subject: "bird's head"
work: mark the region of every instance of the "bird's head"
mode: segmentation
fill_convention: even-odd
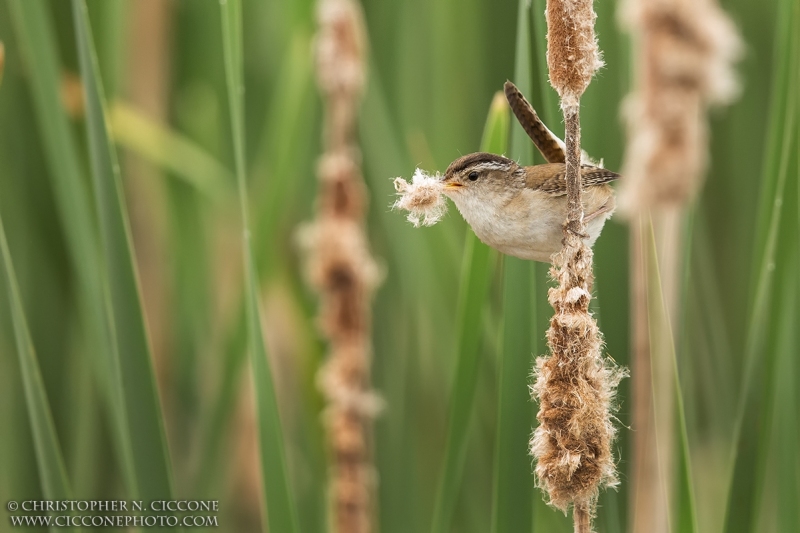
[[[449,165],[442,180],[445,186],[443,192],[455,200],[467,196],[476,197],[505,196],[506,192],[515,189],[515,183],[519,181],[521,167],[514,161],[505,157],[489,153],[479,152],[462,156]]]

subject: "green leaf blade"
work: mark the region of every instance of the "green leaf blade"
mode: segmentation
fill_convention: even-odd
[[[479,364],[481,332],[480,322],[491,280],[492,268],[496,255],[494,251],[479,241],[472,231],[468,230],[463,256],[461,282],[458,295],[456,344],[457,362],[453,387],[451,392],[444,464],[435,505],[432,529],[433,533],[444,533],[448,531],[458,497],[467,448],[467,437],[477,379]],[[485,152],[502,153],[508,148],[509,110],[502,93],[498,93],[493,100],[482,139],[481,148]]]
[[[244,117],[241,33],[241,6],[239,0],[225,0],[220,3],[225,66],[236,172],[239,192],[243,234],[243,248],[246,290],[246,316],[248,345],[251,357],[257,409],[262,484],[264,492],[263,506],[270,531],[292,533],[298,530],[297,510],[289,487],[282,429],[272,374],[261,329],[260,311],[258,305],[258,284],[257,271],[251,248],[245,172]]]
[[[2,255],[3,271],[9,297],[9,303],[23,386],[28,412],[28,416],[33,436],[35,452],[43,495],[47,500],[67,500],[71,498],[71,492],[61,451],[39,366],[25,316],[2,220],[0,217],[0,251]],[[54,531],[77,531],[72,526],[63,528],[50,528]]]
[[[533,476],[528,446],[533,419],[533,407],[528,390],[528,381],[534,354],[535,324],[535,263],[508,256],[504,258],[503,291],[503,338],[500,358],[498,411],[494,466],[494,491],[492,529],[493,533],[509,533],[519,531],[531,531],[533,518]],[[532,87],[530,23],[530,4],[525,0],[520,0],[518,5],[515,68],[514,82],[523,94],[530,95]],[[520,125],[512,120],[510,155],[522,165],[533,165],[533,144]]]
[[[53,38],[55,27],[46,9],[45,3],[39,0],[11,0],[9,5],[24,58],[28,66],[29,79],[38,128],[41,135],[53,191],[80,293],[79,310],[84,319],[92,348],[87,364],[91,364],[105,398],[111,405],[114,442],[126,485],[133,491],[136,485],[130,447],[130,435],[125,421],[124,400],[119,382],[120,376],[118,361],[111,343],[110,318],[106,308],[105,291],[100,270],[98,234],[89,192],[83,177],[85,173],[71,125],[61,104],[60,79],[62,68],[59,62],[57,44]]]
[[[172,499],[171,471],[165,438],[163,417],[157,390],[135,266],[131,238],[116,155],[111,143],[105,109],[105,103],[97,65],[97,61],[84,0],[74,0],[72,4],[81,73],[84,81],[88,138],[96,204],[100,229],[103,270],[102,274],[107,292],[107,307],[110,317],[114,351],[117,358],[124,404],[125,418],[131,443],[131,449],[136,481],[135,496],[148,499]]]
[[[217,199],[221,193],[226,191],[233,181],[231,173],[220,163],[203,149],[179,133],[149,119],[130,105],[117,101],[111,107],[109,116],[115,141],[164,168],[189,185],[213,199]]]
[[[770,116],[770,141],[766,150],[757,225],[753,294],[744,351],[745,362],[741,400],[736,422],[733,473],[729,487],[724,526],[725,533],[747,533],[757,530],[758,511],[764,486],[769,432],[769,401],[772,377],[768,369],[775,364],[775,352],[767,348],[771,324],[780,316],[780,298],[776,298],[775,272],[786,260],[786,246],[796,246],[796,242],[781,243],[779,237],[788,224],[796,225],[796,220],[787,216],[784,206],[791,161],[796,155],[793,140],[798,134],[797,125],[800,121],[797,98],[798,86],[797,61],[800,56],[800,40],[797,29],[800,25],[800,11],[796,2],[785,1],[780,4],[775,52],[777,68],[774,73],[772,106]]]

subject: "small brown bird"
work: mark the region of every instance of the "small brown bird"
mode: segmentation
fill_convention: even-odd
[[[452,200],[480,240],[504,253],[524,259],[549,262],[552,255],[561,249],[564,223],[567,209],[564,144],[541,121],[525,98],[511,82],[505,82],[505,93],[513,112],[548,163],[534,166],[520,166],[514,161],[503,156],[482,152],[470,154],[457,159],[448,167],[442,180],[445,185],[444,192]],[[584,242],[591,247],[598,237],[606,221],[612,214],[615,208],[614,192],[609,183],[621,176],[593,164],[581,164],[585,231]]]

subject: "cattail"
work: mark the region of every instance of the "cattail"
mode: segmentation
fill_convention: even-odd
[[[546,9],[547,31],[547,59],[550,83],[560,95],[562,107],[577,107],[580,99],[595,73],[603,64],[594,31],[595,16],[592,1],[582,0],[548,0]]]
[[[679,323],[674,314],[678,306],[681,266],[682,211],[699,190],[708,162],[708,107],[730,102],[738,94],[738,85],[731,66],[740,53],[741,43],[733,25],[714,0],[628,0],[620,9],[621,18],[632,34],[634,57],[634,91],[627,97],[623,110],[629,128],[620,205],[622,211],[631,218],[632,347],[633,392],[632,396],[633,450],[631,461],[632,481],[636,502],[630,524],[631,530],[658,533],[669,531],[669,495],[672,489],[671,440],[657,438],[672,431],[674,423],[674,386],[672,368],[672,329],[667,319],[672,314],[672,324]],[[668,316],[652,315],[648,307],[648,295],[654,290],[660,290]],[[654,235],[656,254],[649,254],[650,234]],[[661,279],[653,279],[650,274],[657,267]],[[651,263],[655,255],[659,265]]]
[[[685,205],[698,190],[707,165],[708,139],[707,109],[711,105],[729,103],[738,93],[738,85],[731,66],[740,54],[741,43],[733,25],[714,0],[629,0],[622,11],[623,19],[633,35],[636,51],[635,90],[627,99],[625,107],[629,139],[624,172],[626,179],[621,196],[621,204],[625,212],[635,214],[652,207]]]
[[[536,471],[540,486],[546,491],[553,506],[565,511],[570,504],[592,505],[600,487],[612,487],[618,484],[611,447],[615,434],[610,412],[617,385],[625,373],[601,356],[602,338],[596,323],[588,309],[591,296],[591,250],[575,238],[573,243],[568,243],[557,259],[561,265],[551,268],[551,274],[559,285],[548,292],[548,299],[555,311],[546,335],[551,355],[537,359],[535,372],[537,379],[532,388],[540,406],[537,418],[540,422],[531,441],[531,450],[537,460]]]
[[[308,255],[306,266],[308,279],[320,296],[319,326],[329,343],[329,357],[318,377],[319,385],[328,402],[324,417],[331,453],[331,474],[329,489],[332,511],[332,530],[341,533],[369,533],[373,528],[375,509],[374,499],[375,475],[370,456],[370,431],[381,402],[370,389],[371,331],[370,301],[379,279],[379,270],[370,253],[364,225],[366,199],[355,132],[357,112],[365,81],[365,44],[363,15],[354,0],[319,0],[317,10],[319,27],[316,42],[318,80],[325,107],[324,153],[318,165],[319,193],[315,220],[302,231],[301,238]]]
[[[4,74],[5,58],[5,49],[4,44],[1,40],[0,43],[0,84],[2,84],[3,74]]]
[[[549,290],[548,299],[555,312],[547,332],[550,356],[537,359],[532,393],[539,402],[538,422],[530,446],[536,461],[535,470],[539,486],[546,492],[550,504],[565,512],[572,504],[575,533],[589,533],[599,488],[616,486],[618,482],[611,448],[615,435],[611,412],[616,387],[625,374],[601,354],[602,336],[589,310],[593,280],[591,249],[583,243],[581,236],[584,231],[580,167],[581,163],[579,102],[594,73],[602,64],[593,29],[595,17],[591,0],[547,0],[548,44],[547,58],[551,83],[560,95],[565,120],[566,172],[568,211],[564,229],[564,247],[554,258],[550,274],[559,285]]]

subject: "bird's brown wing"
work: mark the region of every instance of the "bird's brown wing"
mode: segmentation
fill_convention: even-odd
[[[563,144],[544,124],[540,119],[531,105],[512,82],[506,81],[504,87],[505,94],[511,108],[521,125],[542,155],[548,163],[565,163],[565,154]]]
[[[549,164],[526,167],[526,187],[538,190],[556,196],[566,195],[566,182],[565,178],[566,170],[566,164]],[[606,169],[588,165],[582,165],[581,170],[583,188],[605,184],[620,178],[620,175]]]

